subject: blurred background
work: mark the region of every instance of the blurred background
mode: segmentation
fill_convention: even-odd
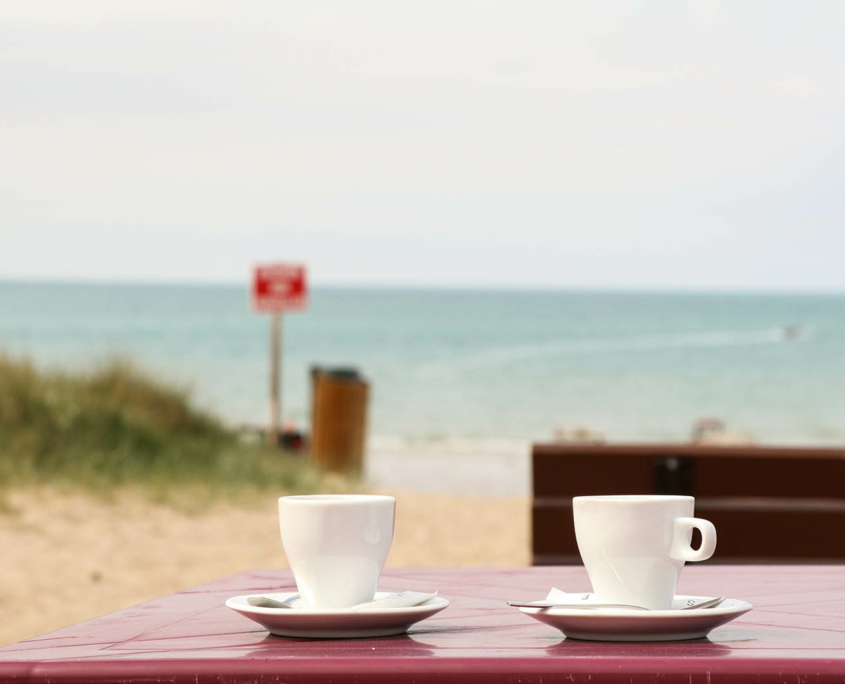
[[[0,607],[22,617],[0,627],[3,644],[246,568],[284,566],[274,513],[276,495],[302,491],[384,491],[400,499],[391,565],[529,564],[530,452],[532,442],[646,442],[826,446],[845,443],[845,201],[843,3],[603,2],[287,2],[11,1],[0,7],[0,523],[5,538]],[[282,418],[288,430],[309,439],[313,365],[355,367],[369,384],[364,477],[326,474],[307,459],[262,444],[268,413],[268,320],[249,309],[251,266],[275,260],[308,267],[309,307],[283,320]]]

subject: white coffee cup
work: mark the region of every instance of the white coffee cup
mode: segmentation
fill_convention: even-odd
[[[279,515],[282,543],[300,595],[307,606],[315,608],[345,608],[373,599],[381,572],[391,545],[394,527],[395,499],[389,496],[361,495],[313,495],[283,497],[279,499]]]
[[[693,517],[694,498],[690,496],[583,496],[572,499],[576,537],[579,551],[590,578],[598,602],[635,605],[657,610],[671,608],[679,576],[686,561],[703,561],[712,556],[716,546],[716,529],[709,521]],[[690,546],[693,527],[699,529],[703,538],[698,550]]]

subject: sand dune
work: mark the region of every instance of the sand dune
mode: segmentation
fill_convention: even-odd
[[[135,493],[123,492],[111,503],[87,496],[39,488],[17,491],[8,496],[12,511],[0,514],[0,536],[3,541],[0,574],[0,646],[250,568],[287,566],[279,538],[275,498],[249,505],[219,503],[201,513],[190,514],[157,504]],[[474,498],[450,495],[392,492],[398,500],[396,531],[388,566],[526,565],[529,561],[529,500],[524,497],[500,498]]]

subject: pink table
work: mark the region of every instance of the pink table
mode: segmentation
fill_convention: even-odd
[[[678,592],[696,595],[723,594],[752,601],[756,609],[712,633],[709,640],[636,644],[567,641],[560,633],[506,606],[503,599],[542,597],[552,584],[573,592],[590,590],[586,575],[581,567],[500,569],[411,569],[386,571],[380,587],[387,590],[436,588],[453,602],[448,609],[414,627],[408,635],[376,639],[325,641],[272,637],[254,623],[222,606],[231,595],[294,588],[290,574],[282,571],[249,571],[0,649],[0,681],[65,682],[387,682],[655,682],[845,682],[845,566],[694,566],[686,568]]]

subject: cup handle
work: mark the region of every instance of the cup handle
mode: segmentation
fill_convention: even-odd
[[[715,551],[717,538],[715,526],[705,519],[683,517],[674,520],[672,549],[671,556],[677,560],[688,561],[703,561],[711,557]],[[700,531],[702,538],[700,548],[696,550],[690,546],[688,534],[694,527]]]

